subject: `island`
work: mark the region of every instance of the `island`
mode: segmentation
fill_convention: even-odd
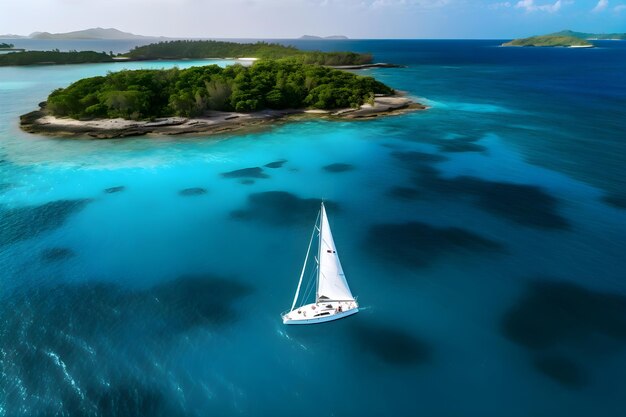
[[[501,45],[503,46],[542,47],[562,47],[585,48],[591,48],[595,46],[589,40],[626,40],[626,33],[596,34],[592,33],[578,32],[570,30],[564,30],[546,35],[536,36],[526,38],[516,39]]]
[[[134,33],[124,32],[114,28],[102,28],[98,27],[88,29],[63,33],[35,32],[30,34],[28,37],[32,39],[59,40],[132,40],[151,39],[160,38],[155,36],[147,36],[132,34]]]
[[[309,35],[304,35],[299,38],[301,40],[346,40],[350,39],[346,36],[342,35],[334,35],[322,37],[323,36]]]
[[[626,40],[626,33],[597,34],[591,33],[578,32],[570,30],[565,30],[551,34],[551,35],[556,36],[568,36],[588,40]]]
[[[27,132],[61,136],[89,136],[97,138],[125,137],[148,134],[219,133],[294,117],[371,118],[381,115],[424,109],[424,106],[398,94],[391,88],[371,77],[361,76],[319,65],[307,64],[297,57],[275,60],[261,60],[248,67],[238,64],[224,68],[212,65],[183,69],[118,71],[101,76],[82,79],[65,88],[54,90],[38,110],[21,116],[20,127]]]
[[[333,66],[347,66],[372,65],[372,56],[368,54],[349,52],[336,52],[304,51],[291,46],[265,42],[243,43],[207,40],[178,40],[174,41],[165,41],[136,47],[126,53],[116,55],[91,51],[76,51],[62,52],[58,50],[48,51],[29,51],[0,55],[0,66],[54,64],[66,64],[139,61],[148,60],[175,60],[233,58],[246,58],[269,59],[294,58],[306,64],[315,64]]]
[[[25,36],[14,34],[0,34],[0,39],[27,39],[28,37],[29,36]]]
[[[590,48],[595,46],[593,44],[584,39],[570,36],[541,35],[543,36],[535,36],[526,38],[516,39],[502,44],[502,46],[509,47],[561,47],[584,48]]]
[[[29,51],[19,50],[19,52],[6,53],[0,55],[0,66],[15,66],[38,65],[80,64],[91,63],[98,63],[115,62],[112,55],[103,52],[85,51],[76,51],[62,52],[57,49],[50,51]]]
[[[138,35],[128,32],[124,32],[114,28],[90,28],[76,31],[61,33],[38,32],[34,32],[28,35],[6,34],[0,34],[0,39],[29,39],[52,40],[134,40],[157,39],[168,39],[162,36],[150,36]]]
[[[299,59],[302,63],[334,66],[339,65],[350,65],[371,64],[372,56],[368,54],[349,52],[336,52],[304,51],[291,46],[287,46],[275,43],[260,42],[252,43],[242,43],[208,40],[176,40],[156,43],[136,47],[122,56],[132,60],[185,59],[230,58],[255,57],[261,59],[277,59],[291,57]]]
[[[4,43],[0,43],[0,49],[10,49],[14,48],[14,44]]]

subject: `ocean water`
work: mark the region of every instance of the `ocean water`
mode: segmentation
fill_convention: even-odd
[[[626,42],[602,42],[593,50],[497,48],[499,41],[400,41],[295,41],[299,47],[371,51],[377,60],[403,64],[407,67],[362,71],[432,106],[426,111],[367,121],[300,121],[253,132],[220,136],[133,138],[116,140],[54,139],[20,132],[17,116],[33,109],[52,90],[84,77],[119,69],[202,65],[201,61],[0,68],[0,416],[203,416],[207,415],[346,416],[622,416],[625,408],[626,322]],[[320,199],[327,201],[331,225],[347,277],[364,310],[348,319],[317,326],[285,327],[278,316],[290,306]]]

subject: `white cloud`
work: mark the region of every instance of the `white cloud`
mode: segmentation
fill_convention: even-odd
[[[423,8],[436,8],[446,6],[452,2],[452,0],[372,0],[366,0],[361,3],[373,8],[377,8],[393,6],[415,6]]]
[[[608,7],[609,1],[607,0],[599,0],[597,4],[592,11],[593,12],[597,13],[603,11]]]
[[[553,13],[558,12],[561,8],[563,4],[562,0],[558,0],[553,4],[547,4],[539,5],[535,4],[534,0],[519,0],[515,6],[516,8],[520,8],[526,10],[527,12],[542,11]]]
[[[490,9],[495,10],[512,7],[512,3],[507,1],[508,2],[501,2],[489,4],[488,7]]]
[[[626,10],[626,6],[625,4],[621,4],[614,7],[613,10],[614,12],[619,13],[625,10]]]
[[[395,7],[401,7],[416,6],[422,8],[436,8],[446,6],[454,2],[456,0],[303,0],[306,2],[323,6],[333,5],[334,6],[358,6],[368,8]],[[288,0],[292,2],[294,0]]]

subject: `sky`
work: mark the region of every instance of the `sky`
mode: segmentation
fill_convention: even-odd
[[[36,31],[65,32],[93,27],[112,27],[135,34],[175,37],[224,38],[294,38],[305,34],[320,35],[345,35],[351,38],[482,38],[503,39],[543,34],[566,29],[588,32],[626,32],[626,0],[382,0],[109,0],[105,1],[83,0],[9,0],[2,7],[3,11],[0,15],[0,34],[15,34],[26,35]]]

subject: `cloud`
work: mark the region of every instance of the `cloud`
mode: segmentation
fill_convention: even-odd
[[[599,0],[597,4],[592,11],[592,12],[597,13],[603,11],[608,7],[609,1],[607,0]]]
[[[373,8],[377,8],[393,6],[416,6],[422,8],[437,8],[441,7],[446,6],[452,2],[452,0],[372,0],[366,1],[361,2],[364,4],[369,4],[369,7]]]
[[[501,2],[493,3],[488,5],[488,8],[492,10],[496,10],[501,9],[508,8],[512,7],[512,3],[507,1],[508,2]]]
[[[534,0],[519,0],[514,7],[523,9],[528,12],[541,11],[552,13],[558,12],[561,8],[563,4],[562,0],[558,0],[553,4],[547,4],[539,5],[535,4]]]
[[[302,0],[306,3],[308,3],[325,6],[332,5],[336,6],[339,5],[345,6],[350,5],[350,6],[373,7],[394,7],[398,6],[402,7],[409,6],[416,6],[426,8],[433,8],[445,6],[455,1],[456,0]]]
[[[613,10],[614,12],[619,13],[625,10],[626,10],[626,4],[622,4],[614,7]]]

